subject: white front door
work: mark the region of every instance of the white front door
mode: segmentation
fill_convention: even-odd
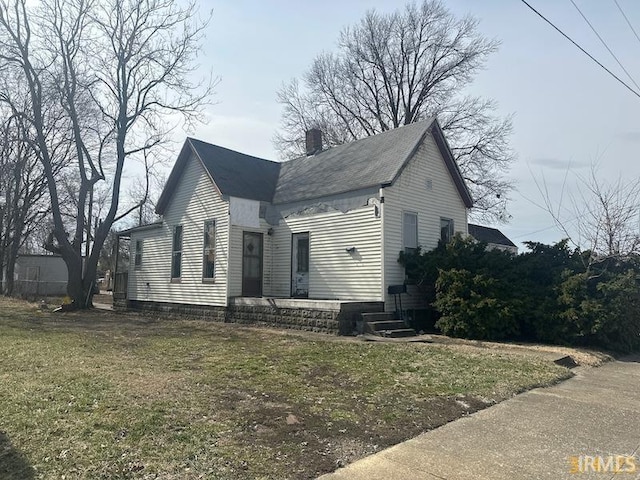
[[[292,272],[291,293],[292,297],[307,298],[309,293],[309,232],[292,234]]]

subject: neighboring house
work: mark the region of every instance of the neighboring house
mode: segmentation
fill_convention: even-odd
[[[394,310],[394,298],[386,293],[389,286],[405,282],[405,271],[398,261],[399,251],[421,247],[430,249],[457,233],[467,234],[467,212],[473,202],[436,119],[402,127],[321,152],[320,131],[307,132],[307,156],[281,163],[261,159],[190,138],[185,142],[155,209],[163,221],[121,232],[119,236],[131,238],[130,268],[120,296],[128,307],[206,312],[221,319],[280,321],[304,328],[333,329],[322,320],[336,320],[337,316],[326,312]],[[403,298],[403,307],[410,309],[424,307],[420,296],[410,293]],[[302,324],[291,318],[302,315],[316,320]]]
[[[68,276],[67,268],[61,256],[57,255],[19,255],[16,261],[14,276],[14,294],[25,296],[51,296],[66,295]]]
[[[468,224],[468,231],[469,235],[479,242],[483,242],[487,244],[487,249],[491,250],[495,249],[510,252],[517,255],[518,251],[517,246],[498,229],[472,224]]]

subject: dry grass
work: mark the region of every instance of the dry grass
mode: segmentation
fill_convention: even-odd
[[[464,351],[447,346],[365,343],[338,340],[320,335],[291,335],[276,331],[189,320],[161,320],[153,317],[99,312],[56,314],[39,311],[36,305],[1,299],[0,310],[0,478],[24,478],[143,479],[310,478],[534,386],[549,384],[571,375],[567,370],[542,359],[490,350]]]

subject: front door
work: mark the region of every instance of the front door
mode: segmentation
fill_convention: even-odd
[[[258,297],[262,296],[262,282],[263,260],[263,236],[261,233],[247,232],[243,232],[243,256],[242,279],[242,296],[251,297]]]
[[[309,232],[292,234],[292,289],[291,293],[292,297],[307,298],[309,293]]]

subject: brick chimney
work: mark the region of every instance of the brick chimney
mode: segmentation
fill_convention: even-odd
[[[322,133],[320,129],[317,128],[313,128],[306,131],[306,155],[309,156],[319,153],[322,149]]]

